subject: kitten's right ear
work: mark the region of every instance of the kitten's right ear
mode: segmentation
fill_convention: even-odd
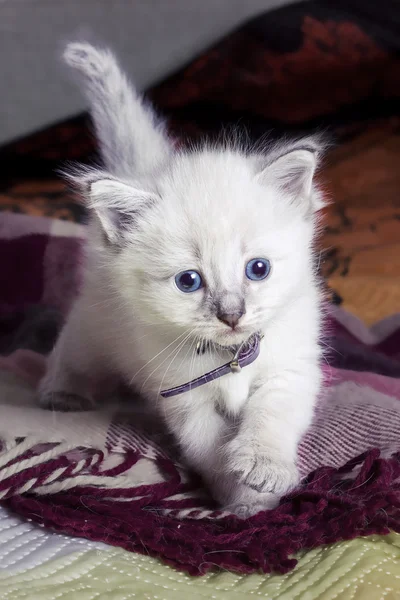
[[[140,217],[147,208],[156,201],[156,195],[152,193],[114,179],[99,179],[89,183],[87,188],[88,208],[94,212],[101,226],[108,241],[112,244],[121,245],[126,238],[126,234],[135,228]]]
[[[257,163],[259,170],[256,176],[258,181],[263,185],[269,185],[273,186],[283,193],[291,200],[292,204],[302,211],[303,215],[310,217],[324,207],[325,203],[318,190],[314,185],[314,177],[323,148],[321,138],[316,136],[302,139],[295,142],[278,145]]]

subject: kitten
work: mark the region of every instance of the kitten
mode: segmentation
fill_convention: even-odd
[[[174,149],[163,124],[125,78],[111,52],[76,42],[67,47],[64,60],[80,73],[90,106],[105,168],[82,170],[69,176],[80,188],[91,213],[84,285],[48,362],[48,370],[38,389],[41,406],[69,410],[94,407],[96,393],[112,375],[123,380],[150,401],[178,441],[186,462],[203,476],[217,502],[244,517],[273,506],[299,482],[296,460],[298,443],[312,420],[314,404],[321,385],[320,355],[321,299],[313,261],[313,241],[323,200],[313,181],[321,148],[318,138],[272,146],[266,152],[240,150],[237,145],[220,147],[206,146],[190,150]],[[258,358],[238,373],[231,373],[198,388],[170,398],[162,398],[159,391],[190,381],[229,361],[235,348],[257,332],[264,334]]]

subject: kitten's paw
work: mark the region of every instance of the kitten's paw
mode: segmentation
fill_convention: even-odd
[[[274,494],[279,497],[287,493],[297,486],[299,482],[299,475],[295,464],[273,456],[265,449],[261,449],[248,443],[242,442],[239,438],[233,440],[228,447],[228,464],[240,482],[258,492]]]
[[[61,391],[55,392],[44,392],[39,394],[39,404],[42,409],[64,412],[76,412],[89,411],[95,409],[95,404],[93,400],[89,398],[81,396],[77,394]]]
[[[216,474],[208,482],[212,496],[221,506],[225,510],[243,519],[248,518],[256,514],[276,508],[280,501],[280,496],[276,494],[268,492],[260,492],[239,481],[236,475],[231,472],[224,471]]]
[[[240,502],[232,504],[226,507],[227,509],[238,517],[242,519],[246,519],[250,517],[265,511],[274,509],[278,506],[279,502],[279,498],[276,496],[271,494],[263,498],[258,499],[250,498],[246,504],[244,497]]]
[[[245,504],[234,504],[228,508],[229,510],[240,519],[247,519],[267,510],[270,510],[274,508],[278,505],[278,501],[273,501],[270,506],[269,503],[266,507],[265,505],[257,502],[253,503]]]
[[[230,481],[223,491],[223,497],[221,497],[221,489],[218,490],[219,498],[224,509],[234,514],[243,519],[248,518],[258,513],[274,509],[278,506],[280,499],[278,495],[270,493],[261,493],[246,485],[239,483],[235,477],[230,476]]]

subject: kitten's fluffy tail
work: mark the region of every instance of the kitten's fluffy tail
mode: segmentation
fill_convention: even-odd
[[[91,113],[100,145],[100,149],[105,166],[113,175],[123,177],[136,176],[147,172],[165,160],[171,150],[171,146],[166,134],[164,124],[159,120],[150,106],[146,105],[122,72],[114,56],[109,50],[97,48],[87,43],[74,43],[67,44],[63,57],[66,63],[80,72],[83,77],[84,89],[90,104]]]

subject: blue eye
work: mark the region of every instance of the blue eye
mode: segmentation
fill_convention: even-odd
[[[179,290],[185,293],[189,293],[194,292],[201,288],[203,284],[202,279],[199,273],[192,270],[179,273],[175,278],[175,282]]]
[[[258,281],[265,279],[269,275],[271,268],[270,262],[268,259],[256,258],[249,261],[247,265],[245,270],[247,278],[251,280]]]

